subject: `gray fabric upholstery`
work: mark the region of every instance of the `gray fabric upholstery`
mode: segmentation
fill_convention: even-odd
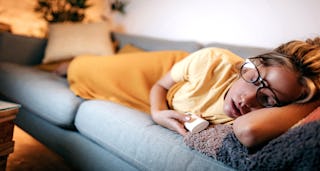
[[[194,41],[177,41],[154,38],[144,36],[134,35],[124,34],[118,33],[114,33],[113,36],[118,42],[120,47],[121,48],[128,44],[130,44],[143,49],[147,51],[166,50],[183,50],[189,52],[193,52],[202,48],[202,44],[198,43]]]
[[[4,32],[0,33],[0,61],[4,61],[11,62],[28,65],[33,65],[41,63],[44,53],[47,41],[46,39],[43,39],[12,34],[7,32]]]
[[[196,151],[191,150],[183,143],[182,136],[158,125],[153,122],[148,114],[137,111],[111,102],[98,100],[90,100],[82,103],[76,117],[75,124],[80,133],[86,136],[102,146],[135,166],[141,170],[163,170],[167,171],[186,170],[193,170],[202,171],[211,170],[226,170],[231,169],[214,160]]]
[[[218,47],[230,50],[232,52],[243,58],[247,58],[255,56],[261,54],[271,51],[271,49],[256,47],[252,47],[236,45],[227,44],[217,43],[208,43],[210,44],[206,44],[205,47]]]
[[[51,150],[55,152],[64,158],[74,169],[78,171],[117,171],[115,170],[124,171],[138,171],[138,169],[132,165],[123,160],[118,156],[114,155],[113,153],[92,141],[76,131],[72,131],[57,126],[46,120],[39,117],[32,112],[22,107],[15,121],[16,124],[31,135],[44,144]]]
[[[73,128],[74,117],[76,113],[78,107],[82,100],[74,95],[69,89],[66,79],[63,78],[48,72],[44,72],[34,68],[11,63],[0,63],[0,92],[5,96],[11,99],[18,101],[22,106],[27,108],[31,111],[33,111],[41,117],[50,121],[54,124],[60,126],[69,128]]]
[[[128,171],[143,170],[150,170],[159,171],[154,169],[155,167],[162,168],[161,162],[155,166],[147,166],[147,168],[140,166],[139,167],[135,166],[138,161],[134,161],[134,163],[129,163],[120,156],[117,155],[112,151],[100,145],[83,135],[77,132],[64,129],[51,124],[51,123],[37,116],[31,112],[22,108],[16,118],[16,124],[20,127],[39,140],[52,150],[56,152],[60,155],[77,170],[86,171],[102,171],[109,170],[113,171],[118,170]],[[218,162],[212,166],[208,161],[215,162],[211,159],[205,161],[211,165],[204,164],[201,160],[196,160],[189,161],[184,161],[189,169],[185,169],[191,171],[196,170],[217,171],[234,170]],[[181,166],[176,162],[181,155],[176,154],[176,159],[172,162],[174,162],[173,166],[166,166],[171,170],[180,170]],[[190,161],[194,167],[188,167],[189,163]],[[203,157],[208,158],[202,154],[196,154]],[[111,141],[114,139],[112,138],[107,141]],[[155,150],[163,150],[161,149],[152,149]],[[158,169],[160,171],[166,169]],[[131,147],[135,147],[133,144]],[[152,160],[153,158],[148,159]]]

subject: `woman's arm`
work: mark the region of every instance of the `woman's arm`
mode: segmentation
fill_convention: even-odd
[[[162,78],[155,83],[151,89],[150,95],[151,113],[152,113],[156,112],[160,110],[168,110],[166,98],[168,90],[172,87],[175,83],[171,77],[170,72],[169,72]]]
[[[315,101],[306,104],[294,104],[282,107],[266,108],[254,111],[240,117],[235,120],[233,125],[233,129],[236,136],[242,144],[248,147],[252,147],[266,142],[280,135],[285,132],[291,127],[306,116],[316,108],[320,104],[320,100]]]
[[[169,71],[162,79],[161,79],[155,84],[153,86],[150,93],[151,115],[153,120],[158,124],[167,128],[175,131],[183,135],[187,133],[186,129],[184,127],[183,123],[191,119],[187,116],[183,114],[177,112],[173,110],[169,110],[167,104],[166,98],[168,90],[175,84],[175,82],[172,78]]]

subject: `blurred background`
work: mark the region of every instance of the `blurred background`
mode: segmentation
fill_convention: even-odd
[[[189,1],[182,0],[87,0],[92,6],[86,9],[86,19],[82,22],[94,22],[104,20],[108,20],[115,31],[179,40],[195,40],[202,43],[217,42],[245,45],[252,45],[260,47],[274,47],[283,42],[294,39],[303,39],[320,35],[320,15],[319,10],[320,4],[319,0],[253,0],[187,0]],[[5,23],[10,25],[13,33],[41,37],[46,35],[47,22],[43,20],[39,14],[34,11],[38,0],[0,0],[0,22]],[[116,1],[121,1],[124,5],[124,13],[111,10],[111,4]]]

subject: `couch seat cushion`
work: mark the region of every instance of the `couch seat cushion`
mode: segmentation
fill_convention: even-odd
[[[26,108],[31,111],[43,118],[59,126],[70,128],[74,127],[73,125],[75,114],[79,105],[83,100],[77,97],[69,90],[67,81],[63,78],[51,73],[42,71],[29,66],[23,66],[18,64],[8,63],[0,63],[0,93],[6,97],[22,105],[23,108]]]
[[[97,100],[90,100],[82,103],[79,108],[75,121],[75,125],[79,132],[91,139],[97,143],[138,168],[140,170],[199,170],[227,170],[231,169],[223,165],[212,158],[210,158],[197,151],[191,150],[183,143],[183,137],[154,123],[151,119],[150,115],[107,101]]]

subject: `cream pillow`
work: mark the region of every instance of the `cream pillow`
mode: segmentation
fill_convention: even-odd
[[[81,23],[66,23],[50,24],[49,27],[48,43],[45,52],[45,56],[42,62],[44,64],[63,60],[70,59],[76,56],[81,55],[102,55],[100,56],[112,55],[114,54],[113,50],[113,46],[110,35],[110,31],[106,23],[100,22],[102,23],[91,23],[87,24]]]

